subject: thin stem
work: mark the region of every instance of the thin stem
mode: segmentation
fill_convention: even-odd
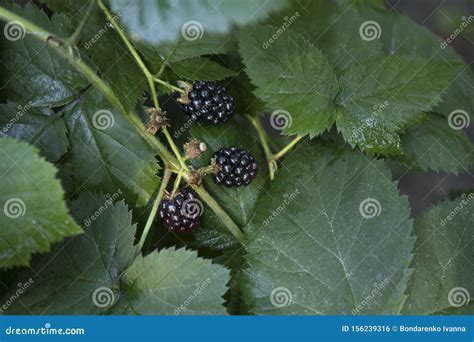
[[[161,84],[166,87],[177,92],[183,93],[186,91],[169,83],[165,81],[158,78],[154,77],[154,81],[160,84]]]
[[[283,156],[292,148],[302,139],[302,136],[297,136],[297,137],[293,139],[290,143],[272,157],[274,158],[272,159],[276,160],[280,159]]]
[[[175,195],[178,189],[182,179],[183,175],[183,173],[179,173],[176,178],[174,184],[173,189],[171,194],[171,198],[173,198]]]
[[[192,185],[193,190],[197,193],[202,200],[207,204],[226,226],[228,229],[241,244],[245,244],[245,237],[243,233],[238,226],[237,226],[226,212],[209,193],[205,190],[203,186]]]
[[[139,249],[142,249],[153,222],[157,213],[159,205],[166,189],[170,179],[171,172],[165,167],[162,181],[158,192],[154,202],[150,213],[138,244]]]
[[[70,37],[65,40],[65,45],[70,46],[75,46],[84,28],[87,21],[90,17],[91,13],[95,6],[96,2],[96,0],[89,0],[89,3],[85,13],[80,22],[78,26],[74,32]]]
[[[247,116],[255,128],[260,139],[267,160],[269,172],[270,179],[272,180],[274,179],[274,175],[277,167],[275,160],[273,160],[273,155],[269,147],[268,142],[267,135],[262,126],[258,117],[256,118],[251,116]]]
[[[0,6],[0,18],[6,21],[16,21],[21,23],[27,31],[31,33],[39,40],[49,44],[79,72],[93,84],[107,99],[113,106],[123,113],[126,119],[136,128],[139,133],[158,153],[165,164],[173,168],[179,168],[179,163],[161,143],[152,135],[147,133],[141,120],[133,113],[126,111],[121,102],[111,89],[88,65],[83,62],[79,58],[75,58],[73,54],[59,42],[50,38],[52,34],[27,20],[9,11]]]
[[[154,104],[155,108],[160,109],[159,104],[155,86],[154,82],[154,78],[152,74],[149,70],[136,50],[133,45],[128,38],[125,33],[118,24],[113,17],[111,13],[104,4],[102,0],[99,0],[99,6],[120,36],[137,63],[140,68],[144,74],[147,80]],[[180,153],[166,127],[165,126],[162,130],[181,167],[184,169],[188,169],[184,161],[183,161]]]

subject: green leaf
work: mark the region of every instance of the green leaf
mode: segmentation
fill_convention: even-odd
[[[62,112],[56,113],[51,108],[40,108],[31,106],[31,102],[24,106],[9,101],[7,104],[0,104],[0,135],[7,135],[14,138],[24,140],[37,146],[49,161],[56,161],[67,151],[68,145],[68,141],[66,135],[66,128],[64,122],[59,116]]]
[[[64,192],[59,181],[54,177],[57,171],[54,166],[38,156],[36,148],[25,143],[8,138],[0,138],[0,168],[1,182],[0,205],[2,209],[0,213],[0,226],[2,230],[0,236],[0,267],[7,267],[29,265],[31,254],[49,252],[51,244],[72,235],[81,233],[81,229],[69,215],[63,199]]]
[[[392,13],[385,13],[367,10],[366,17],[375,20],[380,24],[382,31],[380,39],[384,45],[385,50],[391,54],[402,54],[425,58],[428,60],[449,61],[463,63],[463,60],[449,43],[426,28],[414,22],[409,18],[405,16]],[[474,87],[474,77],[470,68],[466,66],[463,69],[458,71],[454,81],[443,90],[442,100],[434,110],[447,116],[455,110],[463,110],[469,113],[474,107],[474,97],[471,95]]]
[[[196,252],[185,250],[165,249],[151,254],[145,257],[138,257],[135,261],[126,271],[122,279],[122,283],[126,294],[122,302],[114,309],[113,314],[168,315],[226,315],[222,297],[227,290],[226,284],[229,280],[229,271],[223,267],[213,264],[209,261],[198,257]]]
[[[41,257],[32,265],[32,269],[19,275],[18,280],[24,283],[26,279],[32,278],[32,284],[26,293],[22,294],[21,300],[15,301],[9,309],[8,314],[35,314],[49,315],[53,314],[82,315],[100,314],[104,312],[118,301],[120,295],[119,278],[122,271],[132,263],[138,250],[132,245],[137,226],[132,225],[132,216],[124,202],[113,203],[114,197],[110,198],[88,194],[83,194],[72,204],[75,219],[84,226],[84,234],[72,238],[57,246],[51,254]]]
[[[138,205],[145,205],[159,185],[159,179],[157,174],[159,167],[150,146],[144,141],[132,125],[114,108],[106,101],[102,95],[92,88],[65,115],[65,120],[68,128],[71,145],[70,157],[76,184],[89,190],[95,190],[111,194],[121,190],[127,202],[134,200],[136,193]]]
[[[269,12],[280,8],[286,4],[285,0],[266,1],[262,0],[251,0],[212,2],[205,0],[188,1],[184,0],[173,1],[167,0],[147,0],[138,2],[130,0],[119,0],[111,2],[112,11],[120,14],[120,21],[127,28],[130,35],[136,40],[142,40],[156,45],[162,42],[170,42],[176,40],[180,35],[184,38],[191,41],[198,40],[208,34],[229,32],[233,24],[241,25],[249,22],[254,22],[263,17]]]
[[[443,171],[457,174],[468,171],[474,167],[474,148],[465,133],[450,127],[447,119],[439,115],[434,114],[430,114],[427,121],[408,130],[406,134],[402,136],[401,146],[404,154],[401,158],[405,162],[419,167],[425,171],[429,169],[436,171]]]
[[[168,64],[171,69],[180,79],[193,81],[198,80],[208,81],[209,80],[218,80],[226,78],[231,76],[235,76],[237,74],[231,70],[224,67],[217,63],[207,59],[206,58],[196,57],[175,62]]]
[[[30,102],[35,106],[53,106],[63,103],[87,85],[87,81],[68,64],[52,47],[38,40],[28,32],[22,39],[3,40],[2,56],[0,60],[2,65],[2,76],[4,80],[0,92],[11,101],[25,106]],[[46,14],[32,5],[27,3],[24,8],[14,5],[6,7],[15,13],[60,37],[67,37],[71,34],[67,18],[63,15],[53,15],[50,20]]]
[[[290,119],[282,132],[287,135],[295,134],[315,136],[330,128],[335,120],[333,100],[338,89],[336,77],[332,67],[327,60],[315,46],[309,43],[301,36],[289,30],[276,39],[270,38],[277,32],[277,28],[262,26],[257,26],[242,31],[239,36],[240,50],[248,74],[253,84],[257,87],[255,94],[261,99],[273,110],[286,111],[286,117]]]
[[[417,240],[414,251],[415,256],[412,265],[414,272],[407,290],[408,298],[403,310],[403,314],[423,315],[434,314],[448,310],[463,310],[469,303],[469,298],[473,300],[474,286],[474,273],[472,273],[474,256],[472,227],[474,226],[474,192],[457,198],[451,201],[445,201],[435,206],[423,215],[415,220],[414,229]],[[463,314],[473,314],[472,301],[470,311]]]
[[[111,26],[97,4],[89,15],[86,23],[80,37],[79,47],[83,53],[83,57],[99,71],[102,78],[106,80],[119,98],[126,109],[132,110],[138,102],[142,99],[143,95],[147,88],[146,78],[129,51],[118,34]],[[80,21],[86,13],[88,6],[87,2],[72,0],[42,0],[46,5],[55,11],[66,15],[70,18],[73,28],[77,28]]]
[[[194,124],[190,132],[192,137],[207,144],[207,151],[201,155],[194,165],[198,167],[208,166],[214,153],[223,147],[235,146],[246,149],[256,158],[259,168],[256,178],[247,187],[228,188],[215,184],[211,176],[206,176],[203,181],[207,190],[231,217],[238,226],[244,230],[255,212],[257,200],[262,191],[268,175],[265,158],[257,141],[250,133],[251,129],[238,124],[234,119],[226,123],[216,126]],[[211,209],[206,207],[202,217],[201,228],[196,231],[195,235],[200,246],[222,250],[227,248],[239,246],[236,240],[224,226],[219,218],[215,216]]]
[[[410,273],[409,266],[414,241],[407,198],[400,197],[397,187],[391,180],[391,174],[381,161],[370,159],[359,152],[343,150],[310,143],[305,146],[299,145],[294,153],[285,160],[285,167],[278,172],[270,187],[257,203],[259,209],[251,219],[246,256],[248,266],[239,279],[245,298],[254,314],[398,314],[405,299],[404,293]]]
[[[370,153],[395,154],[400,153],[400,144],[398,134],[408,127],[420,121],[423,117],[423,111],[427,111],[440,102],[442,92],[452,81],[456,71],[457,65],[438,61],[431,61],[405,56],[392,55],[385,57],[350,68],[340,81],[341,91],[336,102],[345,109],[338,111],[336,122],[339,130],[347,141],[353,146],[358,146],[364,151]]]

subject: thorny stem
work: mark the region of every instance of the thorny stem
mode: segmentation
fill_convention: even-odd
[[[164,164],[165,168],[174,173],[183,173],[183,178],[187,181],[189,181],[187,174],[180,166],[179,162],[167,149],[161,142],[152,135],[147,132],[142,122],[134,113],[127,111],[110,87],[86,64],[69,52],[71,50],[63,44],[63,40],[56,41],[50,38],[54,35],[22,17],[15,14],[0,6],[0,19],[6,21],[16,21],[22,24],[27,32],[31,33],[37,39],[44,42],[57,50],[58,53],[65,59],[95,87],[101,92],[114,107],[123,113],[125,117],[135,128],[145,141],[158,153]],[[244,240],[244,236],[242,232],[229,216],[219,205],[209,193],[201,186],[192,186],[196,191],[204,202],[209,206],[222,221],[238,241],[242,243]]]
[[[139,249],[141,250],[144,244],[153,222],[157,213],[159,205],[169,182],[171,176],[171,172],[165,167],[162,181],[158,192],[154,202],[150,213],[138,244]]]
[[[275,172],[277,169],[277,161],[281,158],[299,142],[302,138],[302,136],[298,136],[295,138],[286,146],[281,150],[275,154],[272,153],[269,147],[267,135],[260,123],[259,118],[257,117],[248,116],[248,118],[251,122],[255,128],[260,139],[267,160],[269,171],[271,181],[274,179]]]
[[[113,17],[111,13],[105,5],[102,0],[99,0],[99,6],[113,26],[125,44],[137,63],[140,68],[144,74],[147,80],[154,104],[156,109],[160,109],[158,99],[154,82],[155,81],[153,75],[145,64],[140,56],[120,26]],[[171,148],[183,169],[187,170],[187,166],[183,160],[181,155],[166,127],[162,127],[162,130]]]
[[[84,28],[87,21],[90,17],[90,15],[95,6],[96,2],[96,0],[89,0],[89,3],[85,13],[76,29],[73,34],[64,41],[65,45],[70,46],[75,46]]]

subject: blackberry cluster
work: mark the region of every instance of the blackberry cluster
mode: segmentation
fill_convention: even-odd
[[[258,167],[255,158],[246,150],[235,147],[225,147],[216,152],[213,157],[220,168],[219,172],[213,174],[213,179],[217,184],[221,184],[227,187],[236,187],[249,185],[257,173]]]
[[[200,220],[200,216],[202,212],[202,205],[197,196],[192,190],[185,189],[181,189],[177,195],[173,198],[165,199],[160,203],[159,214],[164,225],[171,231],[184,232],[190,231],[195,229],[199,226]]]
[[[225,122],[233,114],[234,106],[234,100],[232,96],[228,94],[225,88],[213,82],[196,81],[193,85],[192,89],[189,91],[188,96],[190,103],[184,105],[183,110],[190,116],[192,120],[210,124],[217,124]]]

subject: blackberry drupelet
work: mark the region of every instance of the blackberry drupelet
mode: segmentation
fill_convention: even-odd
[[[210,124],[217,124],[225,122],[233,114],[234,106],[234,100],[232,96],[228,94],[225,88],[213,82],[196,81],[187,95],[190,101],[189,103],[183,105],[183,109],[187,115],[191,117],[192,120]]]
[[[258,167],[257,163],[254,157],[246,150],[235,147],[225,147],[216,152],[213,157],[215,159],[217,166],[221,169],[217,173],[213,174],[213,179],[217,184],[221,184],[227,187],[236,187],[249,185],[257,173]]]
[[[195,193],[191,190],[185,189],[181,189],[177,195],[173,198],[165,199],[160,203],[159,210],[159,214],[163,223],[169,230],[179,232],[187,232],[196,229],[200,223],[200,216],[202,212],[202,204]]]

